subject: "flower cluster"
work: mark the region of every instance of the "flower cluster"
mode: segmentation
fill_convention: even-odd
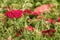
[[[43,29],[42,34],[46,34],[48,36],[54,36],[54,33],[57,31],[54,29],[47,29],[49,30],[44,30]]]
[[[37,15],[38,15],[45,12],[46,11],[51,10],[49,9],[55,5],[52,4],[46,4],[42,5],[34,9],[34,14]]]
[[[29,27],[28,25],[27,30],[32,31],[36,30],[35,29],[34,27],[30,26]]]
[[[50,22],[48,23],[53,24],[57,21],[55,20],[53,20],[49,18],[50,19],[46,19],[46,22]]]
[[[22,15],[22,10],[11,10],[13,11],[9,11],[5,13],[6,16],[12,18],[12,19],[15,18],[20,18]]]
[[[6,20],[6,24],[7,24],[6,29],[10,29],[8,30],[10,34],[14,35],[13,37],[26,38],[27,37],[27,38],[30,38],[31,35],[33,37],[36,38],[36,40],[37,40],[37,38],[39,38],[39,40],[40,40],[40,35],[43,35],[43,38],[44,36],[49,36],[49,37],[57,35],[55,34],[58,31],[56,30],[57,29],[56,26],[59,27],[59,25],[55,25],[55,23],[57,23],[57,22],[60,23],[60,17],[58,15],[55,15],[54,11],[55,12],[53,9],[54,9],[53,7],[55,7],[55,5],[54,4],[44,4],[40,6],[35,8],[34,10],[29,9],[29,8],[23,10],[22,9],[12,9],[10,8],[9,5],[7,9],[8,11],[7,10],[4,16],[6,16],[7,20]],[[8,39],[12,39],[12,36],[9,37]],[[4,30],[6,30],[4,29],[2,32],[3,33],[5,32]],[[14,26],[12,28],[9,27]],[[5,22],[4,22],[4,25],[5,25]],[[6,33],[9,33],[6,31]],[[59,17],[57,18],[57,16]],[[9,18],[11,18],[10,20]],[[3,29],[2,27],[1,29]],[[13,32],[14,34],[12,34]],[[52,10],[53,10],[53,13]],[[0,17],[1,20],[1,17]],[[4,26],[1,26],[4,27]],[[41,34],[38,34],[41,33]],[[12,19],[14,19],[12,20]],[[11,30],[13,30],[11,31]],[[3,16],[2,16],[3,17]],[[3,18],[4,19],[4,18]],[[2,23],[1,23],[2,24]],[[20,39],[19,39],[20,40]],[[30,40],[31,40],[31,39]]]

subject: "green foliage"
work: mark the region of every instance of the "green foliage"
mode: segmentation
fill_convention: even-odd
[[[46,18],[52,18],[53,20],[57,20],[56,18],[57,18],[57,16],[60,17],[60,0],[0,0],[0,15],[2,13],[2,14],[5,14],[6,11],[7,11],[7,8],[5,7],[10,6],[12,9],[21,9],[24,10],[24,9],[31,9],[33,11],[37,7],[43,5],[43,4],[50,4],[51,3],[55,4],[55,7],[52,8],[50,8],[54,10],[54,12],[48,12],[45,14],[40,16],[44,16],[44,18],[41,19],[37,19],[37,17],[33,15],[25,16],[24,15],[22,17],[18,19],[11,19],[6,17],[7,18],[5,22],[4,21],[0,22],[0,40],[6,39],[7,40],[9,36],[12,36],[12,38],[13,40],[60,40],[60,22],[58,26],[58,22],[55,24],[55,23],[53,24],[52,25],[48,22],[47,23],[45,21]],[[39,31],[45,30],[45,29],[49,29],[53,27],[56,29],[56,33],[55,33],[55,36],[52,37],[47,37],[46,35],[45,36],[43,35],[43,36],[39,36],[43,34],[39,34]],[[22,35],[19,36],[19,37],[17,37],[15,36],[15,32],[19,32],[19,29],[22,27],[24,28],[24,32],[23,33],[21,33]],[[26,29],[26,26],[30,25],[33,26],[35,28],[35,31],[33,32],[32,31],[29,31]],[[33,20],[33,22],[28,22],[28,19],[30,19],[31,18]],[[2,18],[4,18],[2,17]],[[45,24],[43,25],[43,24]],[[46,25],[44,26],[44,25]],[[37,10],[38,11],[38,10]],[[57,24],[57,25],[56,25]]]

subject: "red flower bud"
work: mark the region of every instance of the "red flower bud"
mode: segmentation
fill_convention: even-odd
[[[32,31],[33,31],[35,30],[36,29],[31,26],[27,26],[27,30]]]

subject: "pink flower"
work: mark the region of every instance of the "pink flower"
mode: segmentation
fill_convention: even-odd
[[[55,23],[57,21],[50,19],[45,20],[51,24]]]
[[[34,12],[40,13],[44,13],[43,12],[48,10],[49,8],[50,7],[46,4],[45,4],[43,5],[42,5],[34,9]]]
[[[27,26],[27,30],[32,31],[34,31],[35,27],[34,29],[32,26]]]
[[[20,18],[22,15],[22,10],[11,10],[13,11],[9,11],[5,13],[5,16],[12,18]]]
[[[54,6],[54,4],[44,4],[34,9],[34,12],[39,13],[38,15],[45,12],[45,11],[49,11],[51,9],[48,9]]]

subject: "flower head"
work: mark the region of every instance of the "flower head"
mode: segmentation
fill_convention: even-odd
[[[18,33],[14,34],[18,37],[20,36],[20,33]]]
[[[24,12],[25,13],[31,13],[33,12],[29,9],[25,9]]]
[[[15,17],[16,18],[20,18],[22,15],[22,10],[13,10],[12,12]]]
[[[44,11],[49,11],[50,9],[50,8],[54,6],[54,4],[44,4],[34,9],[34,13],[35,12],[40,14],[46,12]]]
[[[43,12],[48,10],[49,8],[50,7],[46,4],[45,4],[43,5],[42,5],[34,9],[34,12],[40,13],[44,13]]]
[[[33,12],[29,9],[26,9],[23,11],[24,15],[31,15],[32,13]]]
[[[51,24],[55,23],[56,21],[49,18],[50,19],[47,19],[45,20]]]
[[[9,17],[13,19],[14,18],[20,18],[22,15],[22,10],[11,10],[13,11],[9,11],[5,13],[5,16]]]
[[[58,18],[57,21],[60,22],[60,18]]]
[[[49,36],[53,36],[56,31],[55,29],[49,29],[47,30],[43,30],[42,33]]]
[[[33,12],[32,14],[37,16],[38,15],[41,13],[37,12]]]
[[[9,11],[5,13],[5,16],[12,18],[14,18],[14,17],[11,11]]]
[[[34,31],[35,28],[31,26],[27,26],[27,30],[32,31]]]

